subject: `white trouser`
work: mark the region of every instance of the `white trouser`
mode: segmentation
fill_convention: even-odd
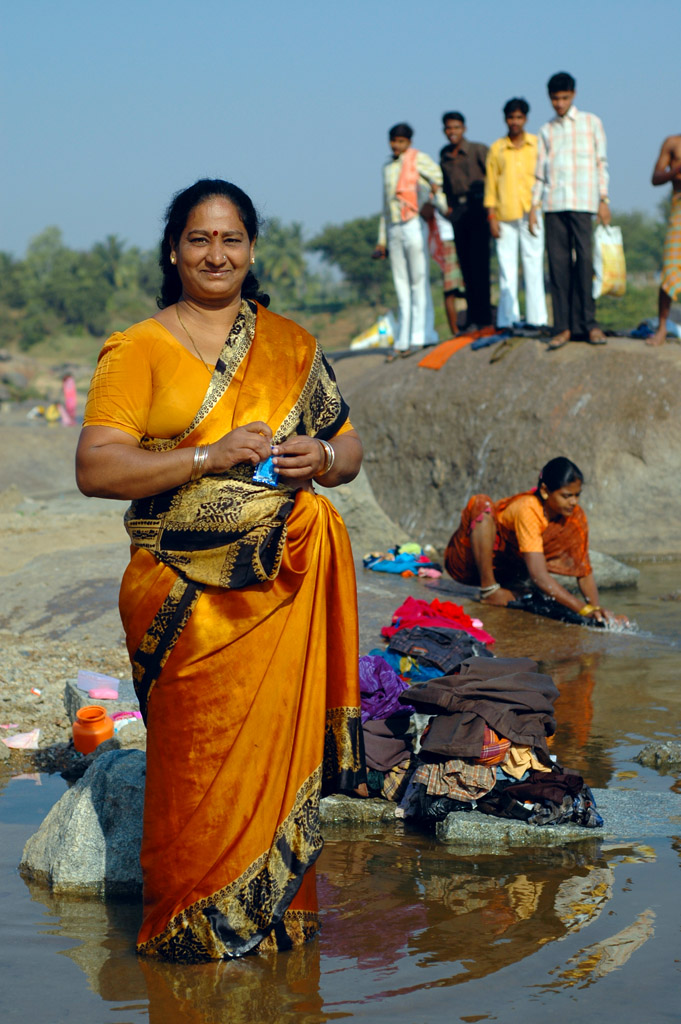
[[[542,216],[537,217],[537,236],[532,235],[529,229],[529,215],[525,214],[522,219],[504,222],[499,222],[500,236],[495,242],[499,266],[499,301],[497,313],[497,327],[507,327],[520,321],[518,294],[518,247],[521,253],[526,301],[525,322],[530,325],[539,326],[545,325],[548,320],[545,297],[544,276],[544,229]]]
[[[393,279],[399,307],[399,324],[395,349],[403,351],[411,347],[423,347],[425,342],[427,310],[428,264],[427,250],[424,243],[424,233],[421,226],[423,222],[419,215],[409,220],[388,226],[387,240]]]

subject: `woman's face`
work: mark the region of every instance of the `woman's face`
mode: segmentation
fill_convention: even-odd
[[[560,516],[569,517],[578,505],[582,487],[582,481],[576,480],[571,483],[553,491],[547,491],[542,486],[542,495],[544,502],[544,506],[550,518],[556,518]]]
[[[225,197],[214,195],[192,209],[178,243],[171,248],[177,259],[177,269],[182,285],[182,297],[210,305],[221,305],[240,298],[242,284],[249,270],[255,242],[251,242],[236,207]]]

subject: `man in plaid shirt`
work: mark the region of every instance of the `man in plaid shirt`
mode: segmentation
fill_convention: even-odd
[[[537,161],[529,222],[531,232],[537,231],[537,211],[543,206],[545,217],[545,231],[553,308],[554,335],[548,347],[553,351],[573,339],[582,338],[592,344],[604,344],[606,339],[595,318],[595,303],[592,296],[593,258],[592,224],[594,215],[606,226],[610,223],[608,192],[609,181],[605,135],[601,121],[595,115],[578,110],[574,104],[576,80],[567,73],[561,72],[552,76],[548,83],[548,93],[557,116],[542,126],[538,136]]]

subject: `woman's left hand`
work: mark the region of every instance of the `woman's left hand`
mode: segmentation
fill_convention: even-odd
[[[608,609],[602,608],[602,617],[606,624],[613,625],[622,625],[627,626],[630,624],[627,615],[617,615]]]
[[[326,464],[326,454],[323,446],[317,439],[304,435],[295,435],[272,449],[273,462],[281,478],[302,483],[311,480],[322,472]]]

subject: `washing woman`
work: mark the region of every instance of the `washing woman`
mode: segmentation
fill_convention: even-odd
[[[445,565],[450,575],[459,582],[480,586],[482,602],[503,607],[516,598],[518,592],[527,588],[528,579],[541,591],[572,611],[600,622],[612,617],[600,604],[599,594],[589,559],[587,517],[578,504],[584,477],[577,466],[567,458],[557,457],[548,462],[541,471],[536,489],[494,502],[485,494],[473,495],[464,509],[459,527],[450,539],[445,552]],[[554,574],[576,577],[581,595],[572,594],[556,580]]]

